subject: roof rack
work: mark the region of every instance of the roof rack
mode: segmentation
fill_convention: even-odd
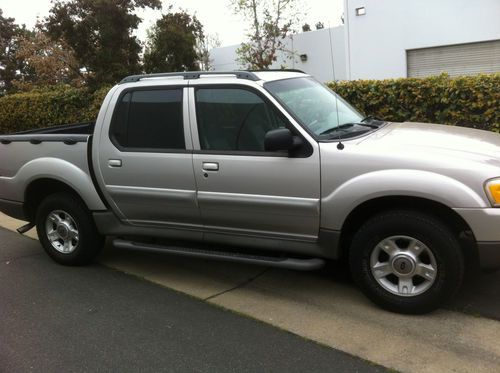
[[[261,80],[257,75],[250,71],[200,71],[196,72],[180,72],[158,73],[152,74],[134,75],[128,76],[121,80],[119,84],[134,82],[137,82],[143,79],[155,78],[168,77],[182,77],[185,79],[199,79],[203,75],[233,75],[240,79],[245,79],[255,81]]]
[[[297,69],[257,69],[253,70],[246,70],[244,71],[251,72],[289,72],[293,72],[307,74],[307,73],[301,70]]]

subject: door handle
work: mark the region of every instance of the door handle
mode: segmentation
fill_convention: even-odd
[[[202,166],[203,171],[218,171],[219,169],[219,164],[215,162],[204,162],[203,161]]]
[[[110,167],[117,168],[122,166],[122,160],[118,159],[112,159],[108,160],[108,166]]]

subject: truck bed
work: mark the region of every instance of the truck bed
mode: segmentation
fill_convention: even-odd
[[[89,190],[94,188],[91,176],[90,151],[94,122],[68,125],[56,126],[4,135],[0,135],[0,187],[3,199],[22,202],[24,198],[24,193],[33,176],[44,177],[49,177],[65,183],[83,195]]]

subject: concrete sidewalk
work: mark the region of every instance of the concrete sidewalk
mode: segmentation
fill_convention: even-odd
[[[347,281],[334,280],[323,272],[305,273],[232,264],[116,250],[108,246],[98,260],[105,265],[191,295],[211,303],[263,321],[307,338],[391,368],[406,372],[495,372],[500,365],[500,324],[498,320],[483,317],[471,304],[470,297],[464,296],[458,300],[454,307],[462,310],[466,308],[469,314],[450,310],[441,310],[425,316],[408,316],[389,313],[376,308]],[[483,280],[491,298],[484,308],[494,316],[499,312],[495,307],[500,302],[500,276],[494,275]],[[18,228],[11,220],[0,218],[0,223]],[[492,286],[491,279],[496,282],[499,286]],[[476,286],[483,287],[480,281]]]

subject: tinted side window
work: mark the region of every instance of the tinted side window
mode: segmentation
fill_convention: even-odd
[[[244,89],[232,88],[203,88],[196,91],[196,100],[197,118],[201,149],[207,150],[264,151],[264,136],[270,130],[286,126],[275,110],[256,94]]]
[[[124,148],[137,149],[185,149],[182,109],[182,89],[172,89],[170,90],[140,90],[126,93],[122,98],[116,109],[111,130],[111,135],[115,142]]]

